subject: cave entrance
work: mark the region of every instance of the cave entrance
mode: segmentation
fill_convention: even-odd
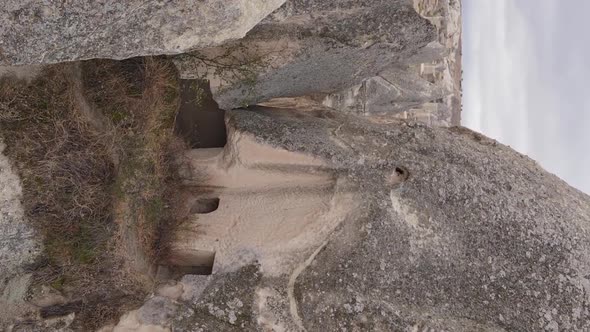
[[[188,251],[184,251],[182,255],[175,255],[168,258],[167,263],[167,269],[175,276],[180,276],[188,274],[195,275],[208,275],[212,274],[216,254],[214,251],[200,250],[192,250]]]
[[[175,132],[186,140],[190,144],[191,148],[220,148],[225,146],[226,142],[226,131],[224,119],[225,111],[219,108],[212,96],[209,81],[200,79],[180,79],[180,106],[175,125]]]

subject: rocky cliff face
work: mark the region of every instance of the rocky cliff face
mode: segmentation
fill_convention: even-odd
[[[417,120],[431,125],[444,126],[460,124],[460,51],[460,2],[446,1],[414,1],[414,7],[407,1],[374,1],[369,3],[341,1],[300,1],[292,0],[287,2],[259,24],[240,41],[179,56],[174,59],[183,78],[203,78],[211,81],[214,97],[224,109],[252,104],[278,97],[312,96],[327,106],[364,115],[386,115]]]
[[[0,16],[0,64],[11,65],[50,63],[96,58],[109,58],[120,59],[139,56],[182,53],[198,48],[218,45],[226,41],[243,37],[253,26],[282,4],[284,0],[253,1],[247,0],[218,1],[214,0],[190,2],[174,0],[170,1],[78,1],[70,2],[25,0],[3,0]]]
[[[403,0],[362,2],[354,1],[327,1],[289,0],[250,31],[244,39],[215,48],[199,50],[195,53],[178,56],[175,61],[183,78],[205,78],[211,81],[214,96],[222,108],[228,109],[267,100],[276,97],[291,97],[332,93],[355,85],[389,67],[405,63],[424,52],[423,48],[437,37],[435,27],[418,15],[409,2]]]
[[[226,149],[196,150],[190,153],[192,171],[185,173],[187,184],[195,187],[195,198],[218,197],[220,206],[214,212],[196,211],[177,236],[173,253],[198,266],[200,252],[216,253],[212,276],[185,277],[177,284],[164,287],[160,295],[151,299],[143,308],[122,320],[121,324],[155,324],[178,331],[213,330],[278,330],[457,331],[582,330],[590,328],[587,302],[590,240],[590,198],[539,167],[535,162],[492,140],[465,129],[438,129],[419,124],[380,122],[334,110],[293,104],[293,108],[256,107],[231,111],[227,117],[229,137]],[[157,314],[162,306],[171,312],[165,315]]]
[[[461,3],[457,1],[414,0],[414,7],[419,14],[435,26],[437,37],[418,54],[404,63],[382,71],[376,75],[365,79],[359,84],[340,91],[333,92],[324,97],[322,101],[324,105],[363,115],[390,115],[402,119],[409,119],[436,126],[460,125],[461,96]]]

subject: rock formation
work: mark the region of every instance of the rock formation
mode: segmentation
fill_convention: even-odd
[[[459,1],[417,0],[413,3],[417,12],[436,26],[437,38],[421,50],[420,54],[398,65],[380,72],[376,75],[363,80],[360,84],[329,94],[323,98],[323,105],[366,115],[387,114],[404,119],[411,119],[431,125],[439,126],[460,125],[461,97],[461,6]]]
[[[114,0],[98,1],[77,1],[71,2],[24,0],[2,0],[0,16],[0,65],[15,65],[60,62],[96,58],[107,58],[122,59],[137,56],[183,53],[196,48],[215,46],[229,40],[241,38],[257,23],[282,4],[285,0],[234,0],[228,1],[212,0],[187,2],[179,0],[167,1],[118,1]]]
[[[425,46],[436,39],[435,27],[419,16],[407,0],[382,0],[366,2],[333,0],[289,0],[249,32],[245,38],[219,47],[199,50],[193,53],[178,56],[175,61],[183,78],[203,78],[211,80],[213,95],[222,108],[227,109],[255,103],[277,97],[291,97],[332,93],[352,86],[390,67],[408,63],[431,49]]]
[[[450,93],[441,86],[423,79],[416,68],[395,67],[380,72],[378,76],[370,77],[359,84],[342,91],[327,95],[321,102],[326,106],[361,115],[372,115],[395,114],[421,107],[425,103],[441,99]]]
[[[415,123],[378,121],[323,108],[292,104],[290,109],[284,100],[281,108],[256,106],[227,113],[228,143],[225,148],[199,149],[187,152],[188,167],[183,176],[194,194],[187,202],[187,209],[193,209],[192,217],[179,227],[168,264],[186,266],[214,265],[212,276],[187,276],[177,284],[163,288],[163,294],[153,298],[140,310],[123,319],[121,324],[154,324],[180,331],[306,330],[451,331],[579,330],[590,329],[587,296],[589,290],[590,252],[590,197],[574,189],[555,176],[541,169],[534,161],[490,139],[463,128],[438,129]],[[216,198],[218,204],[206,210],[199,202]]]
[[[75,94],[64,93],[71,114],[84,111],[106,120],[99,133],[107,135],[109,120],[126,129],[127,138],[142,149],[115,149],[113,167],[126,158],[136,166],[124,169],[132,179],[155,170],[163,164],[134,159],[149,143],[135,133],[173,124],[194,148],[175,153],[170,164],[178,167],[178,186],[173,193],[182,217],[165,224],[166,237],[157,238],[163,245],[144,276],[156,290],[137,307],[100,331],[590,331],[590,197],[572,188],[525,156],[466,128],[448,126],[460,122],[460,1],[447,0],[379,0],[364,2],[354,0],[220,1],[80,1],[73,3],[4,0],[0,21],[0,65],[51,63],[103,57],[116,59],[149,55],[169,55],[184,81],[177,81],[175,74],[144,77],[138,60],[105,67],[130,72],[103,81],[101,66],[85,85],[80,71],[72,77]],[[28,301],[31,264],[41,250],[19,204],[21,188],[8,160],[0,155],[0,229],[3,233],[0,245],[0,323],[15,331],[43,330],[70,331],[82,307],[94,303],[119,305],[125,295],[73,300],[60,295],[59,283],[35,285],[47,297]],[[181,113],[165,112],[134,128],[131,118],[178,106]],[[2,98],[2,116],[27,99]],[[169,208],[161,201],[150,200],[150,218],[157,220],[159,210]],[[126,90],[116,97],[98,90],[107,86]],[[143,254],[143,247],[129,240],[123,248]],[[28,78],[26,69],[0,68]],[[76,124],[95,134],[92,125],[81,119]],[[145,83],[156,83],[150,94],[141,95]],[[50,316],[63,316],[57,320],[42,319],[37,306]],[[159,149],[153,158],[160,162],[170,156]],[[26,106],[48,108],[44,99]],[[139,182],[127,189],[136,193],[145,183]],[[123,223],[133,233],[137,224]],[[131,104],[138,113],[125,113]],[[19,316],[27,306],[28,317]]]

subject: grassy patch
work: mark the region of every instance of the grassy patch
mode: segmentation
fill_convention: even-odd
[[[185,147],[172,133],[178,104],[178,84],[175,71],[169,62],[155,57],[122,61],[96,60],[80,63],[82,82],[78,82],[72,73],[78,67],[63,64],[50,66],[32,83],[3,79],[0,83],[0,133],[7,145],[6,154],[13,160],[23,182],[23,202],[27,217],[45,237],[45,258],[35,274],[36,282],[50,285],[61,291],[71,300],[81,303],[73,328],[90,330],[118,318],[121,312],[139,304],[151,286],[136,276],[142,272],[147,272],[163,250],[162,231],[176,217],[171,199],[177,182],[172,161],[174,153]],[[97,129],[81,110],[80,94],[85,96],[94,113],[107,124]],[[144,268],[133,264],[140,257]]]
[[[115,142],[114,153],[118,161],[114,192],[119,204],[123,206],[116,217],[119,222],[125,224],[127,230],[118,235],[127,243],[137,243],[141,248],[132,259],[140,265],[130,268],[138,270],[148,269],[150,266],[141,266],[157,260],[163,249],[161,240],[166,224],[176,219],[174,202],[169,199],[176,195],[177,184],[172,159],[176,152],[186,147],[174,134],[174,124],[178,106],[178,81],[173,67],[167,61],[151,58],[126,60],[122,62],[105,60],[83,64],[86,93],[100,111],[113,119]],[[122,247],[122,251],[130,253],[130,248]]]
[[[0,106],[11,111],[11,115],[3,118],[0,122],[3,138],[7,145],[7,154],[11,157],[20,173],[25,191],[23,199],[27,216],[45,232],[49,257],[55,264],[86,264],[97,258],[96,252],[101,251],[104,237],[108,237],[111,200],[109,190],[115,174],[108,147],[101,134],[96,132],[80,117],[72,95],[72,89],[65,66],[52,66],[41,77],[30,85],[4,81],[0,83]]]

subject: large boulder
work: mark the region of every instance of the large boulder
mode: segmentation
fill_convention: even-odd
[[[120,322],[126,324],[172,327],[177,331],[307,330],[312,331],[580,331],[590,329],[590,197],[575,189],[516,151],[464,128],[431,128],[417,123],[365,118],[299,102],[290,109],[285,99],[279,108],[261,106],[227,112],[228,142],[225,148],[189,151],[185,183],[194,195],[186,203],[193,215],[177,229],[168,264],[188,268],[214,265],[210,276],[187,276]],[[165,315],[151,309],[157,301],[167,310]]]
[[[183,78],[202,78],[210,80],[214,98],[224,110],[279,97],[305,96],[330,93],[350,87],[392,66],[422,61],[421,53],[433,53],[431,42],[436,41],[436,28],[418,14],[409,1],[396,0],[355,1],[349,0],[289,0],[260,23],[242,39],[219,47],[200,49],[192,53],[178,56],[174,59]]]
[[[137,56],[183,53],[193,49],[218,45],[229,40],[241,38],[262,19],[282,4],[285,0],[215,0],[195,1],[173,0],[169,1],[113,0],[89,1],[72,1],[65,3],[60,1],[21,0],[2,0],[0,15],[0,64],[12,65],[59,62],[95,58],[108,58],[119,59]]]

